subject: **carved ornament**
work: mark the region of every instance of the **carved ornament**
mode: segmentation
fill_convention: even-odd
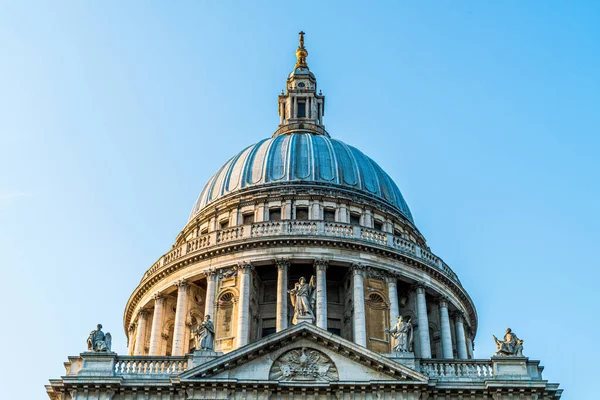
[[[303,347],[288,351],[275,360],[271,368],[269,375],[269,380],[286,381],[315,381],[326,382],[339,380],[338,370],[333,362],[327,355],[320,351],[311,348]]]

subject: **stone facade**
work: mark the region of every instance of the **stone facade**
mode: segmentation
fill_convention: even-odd
[[[107,352],[88,352],[68,359],[66,376],[50,382],[46,390],[51,399],[305,399],[310,398],[371,399],[510,399],[557,399],[563,391],[542,379],[540,363],[523,357],[496,357],[484,360],[472,359],[478,319],[474,304],[454,271],[430,251],[397,187],[376,163],[355,149],[330,138],[323,124],[325,99],[306,63],[307,52],[302,35],[297,64],[286,82],[286,91],[278,97],[280,124],[273,137],[241,152],[216,173],[203,190],[189,220],[170,250],[148,269],[126,304],[124,326],[128,341],[128,356]],[[310,319],[295,316],[289,292],[302,276],[311,281],[314,305]],[[195,350],[194,330],[208,315],[214,325],[213,351]],[[410,322],[410,343],[403,352],[393,353],[394,340],[389,332],[399,317]]]

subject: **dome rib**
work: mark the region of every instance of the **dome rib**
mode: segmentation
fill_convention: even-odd
[[[334,187],[346,188],[359,191],[370,197],[375,197],[391,205],[412,222],[414,222],[410,211],[398,187],[376,162],[356,148],[336,139],[297,132],[266,139],[248,147],[230,159],[210,178],[199,196],[190,216],[190,220],[206,206],[222,197],[247,188],[280,183],[311,183],[328,184]]]

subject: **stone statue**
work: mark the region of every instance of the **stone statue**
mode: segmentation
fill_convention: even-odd
[[[198,324],[197,328],[192,331],[194,335],[195,343],[195,350],[207,350],[214,351],[214,327],[213,323],[210,319],[210,315],[206,315],[204,321]]]
[[[296,324],[303,321],[301,320],[312,322],[314,321],[316,300],[315,281],[314,276],[312,276],[310,281],[307,285],[305,277],[301,277],[298,283],[295,284],[294,289],[287,291],[290,295],[292,305],[294,308],[294,312],[293,323]]]
[[[403,316],[399,316],[396,325],[391,329],[385,331],[388,333],[394,338],[393,352],[411,352],[413,345],[413,329],[412,324],[410,320],[404,321],[402,317]]]
[[[106,333],[102,332],[102,324],[97,324],[97,330],[92,331],[87,339],[88,351],[101,352],[111,352],[111,346],[112,338],[110,333]]]
[[[506,356],[523,357],[522,351],[523,349],[523,340],[519,339],[512,331],[510,328],[507,328],[502,342],[497,337],[493,335],[494,340],[497,346],[494,356]]]

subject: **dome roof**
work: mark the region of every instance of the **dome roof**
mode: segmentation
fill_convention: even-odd
[[[202,191],[190,215],[190,220],[207,205],[228,194],[254,187],[277,184],[323,184],[336,188],[362,192],[363,195],[375,197],[395,208],[408,219],[413,222],[411,213],[399,189],[390,177],[370,158],[357,149],[338,140],[321,135],[306,133],[291,133],[263,140],[243,150],[224,164],[208,181]]]

